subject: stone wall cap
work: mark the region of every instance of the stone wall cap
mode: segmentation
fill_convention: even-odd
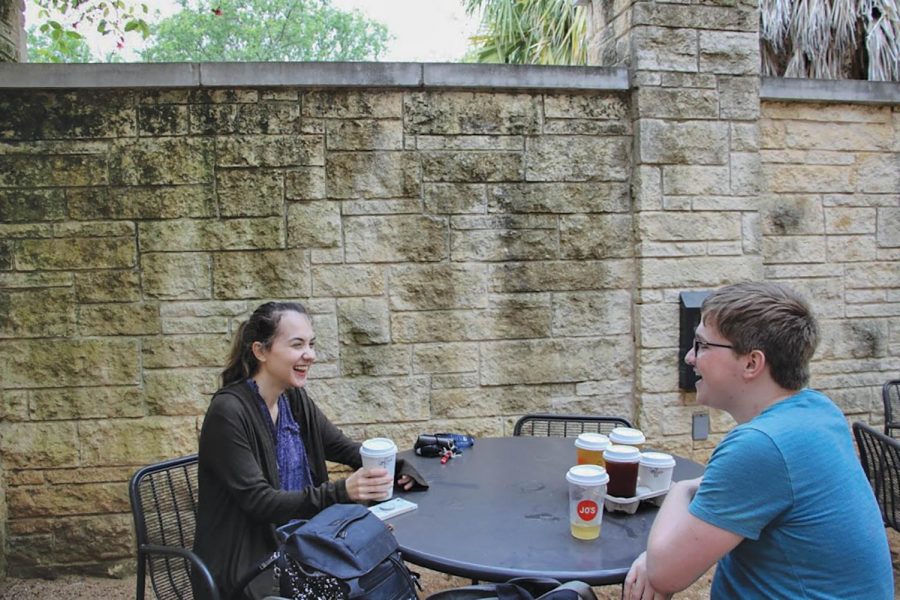
[[[494,88],[590,90],[629,90],[628,68],[568,66],[509,65],[505,64],[455,64],[425,63],[424,68],[424,86],[430,87],[471,88],[477,89]]]
[[[900,82],[890,82],[855,80],[826,80],[791,78],[780,78],[766,77],[761,80],[760,99],[774,101],[823,102],[833,103],[837,102],[865,104],[900,104]]]
[[[0,89],[71,88],[134,88],[195,87],[200,84],[200,65],[192,63],[123,63],[101,64],[50,64],[28,63],[0,63]]]

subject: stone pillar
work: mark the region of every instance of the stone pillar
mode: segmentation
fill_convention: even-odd
[[[24,16],[25,4],[24,0],[0,0],[0,62],[25,62],[27,57],[26,44],[26,36],[24,28]]]
[[[759,93],[758,11],[757,0],[593,0],[589,57],[594,64],[630,67],[632,80],[631,94],[634,138],[632,197],[637,241],[638,276],[636,283],[636,395],[641,428],[668,448],[703,457],[731,424],[728,415],[711,414],[713,433],[707,442],[691,443],[691,414],[707,410],[695,405],[694,394],[678,391],[678,297],[679,291],[711,289],[724,284],[763,277],[758,209],[759,151],[758,141]]]

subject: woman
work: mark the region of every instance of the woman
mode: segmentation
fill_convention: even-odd
[[[271,302],[261,305],[238,329],[227,365],[222,374],[222,388],[214,395],[201,429],[198,472],[199,500],[194,551],[205,561],[221,591],[228,595],[242,576],[277,547],[275,527],[295,518],[308,518],[331,504],[377,500],[385,497],[394,483],[385,469],[361,469],[359,447],[328,420],[303,390],[315,357],[315,337],[309,315],[300,303]],[[253,579],[244,596],[251,598],[267,596],[273,593],[274,578],[271,571]],[[325,460],[341,463],[357,470],[347,478],[329,482]],[[406,489],[412,488],[414,471],[398,460],[398,484]]]

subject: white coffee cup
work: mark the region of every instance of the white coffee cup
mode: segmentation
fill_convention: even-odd
[[[640,449],[646,440],[644,434],[638,429],[623,427],[617,427],[612,430],[609,435],[609,439],[612,444],[624,445],[636,447]]]
[[[370,438],[362,443],[360,450],[360,454],[363,468],[383,468],[387,470],[393,482],[395,471],[397,448],[393,441],[387,438]],[[387,495],[379,500],[386,500],[391,498],[393,494],[393,483],[387,491]]]
[[[641,456],[638,475],[638,486],[646,488],[651,492],[668,490],[670,486],[675,465],[675,459],[669,454],[657,452],[643,452]]]

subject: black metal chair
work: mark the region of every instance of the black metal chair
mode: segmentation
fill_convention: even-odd
[[[629,421],[621,417],[578,415],[528,414],[518,419],[514,426],[513,436],[556,437],[576,437],[582,433],[589,432],[607,434],[617,427],[633,427]]]
[[[885,383],[882,388],[882,393],[884,408],[885,425],[884,426],[884,433],[889,436],[894,436],[895,432],[900,431],[900,379],[894,379]]]
[[[876,497],[885,524],[900,532],[900,441],[882,433],[866,424],[856,421],[852,427],[857,444],[863,469]]]
[[[130,498],[137,540],[137,600],[144,600],[147,574],[154,592],[158,600],[190,600],[194,598],[191,581],[191,571],[196,572],[196,580],[204,585],[206,597],[212,600],[219,600],[220,594],[206,565],[191,549],[194,541],[197,503],[197,454],[162,462],[139,469],[132,477],[130,485]]]

